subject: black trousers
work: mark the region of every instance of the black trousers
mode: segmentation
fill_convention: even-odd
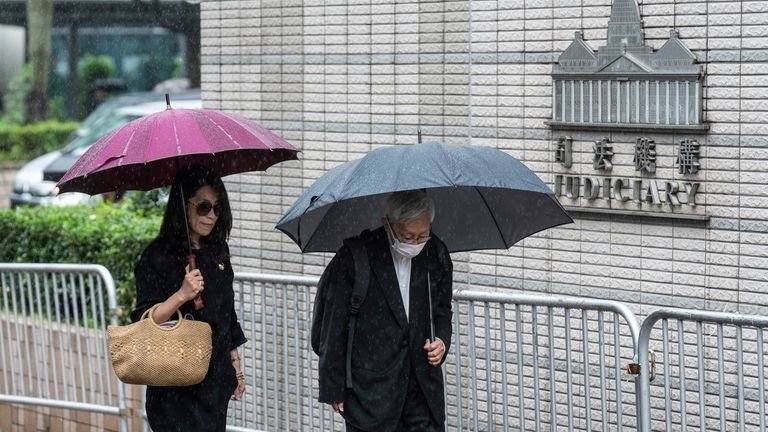
[[[444,425],[438,424],[432,415],[422,390],[419,385],[414,375],[415,371],[411,368],[411,375],[408,384],[406,399],[397,428],[392,432],[443,432],[445,429]],[[346,427],[346,432],[379,432],[377,431],[365,431],[354,426],[347,422]]]

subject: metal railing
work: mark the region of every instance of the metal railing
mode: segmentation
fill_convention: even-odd
[[[471,291],[454,292],[454,339],[445,365],[447,430],[475,431],[606,430],[766,430],[766,356],[765,339],[768,317],[667,309],[651,313],[641,326],[627,306],[613,301],[555,296],[539,296]],[[119,416],[119,431],[127,431],[132,411],[126,407],[125,387],[111,372],[104,328],[117,322],[114,283],[105,267],[92,265],[0,264],[0,402],[87,411]],[[317,278],[241,273],[234,278],[239,318],[249,340],[241,352],[248,388],[244,399],[230,404],[228,423],[229,431],[252,432],[260,430],[343,431],[343,420],[327,406],[317,403],[317,361],[308,341]],[[629,375],[624,368],[636,356],[641,375]],[[651,345],[661,348],[654,355],[648,352]]]
[[[105,330],[108,316],[111,324],[117,324],[115,289],[112,277],[105,267],[98,265],[59,264],[28,264],[0,263],[0,402],[77,410],[118,415],[120,432],[128,430],[125,387],[111,372]]]
[[[632,360],[639,326],[631,311],[624,305],[610,301],[552,296],[534,296],[464,291],[456,293],[454,299],[454,342],[444,367],[449,430],[554,430],[561,425],[592,430],[593,425],[615,422],[621,425],[634,414],[635,406],[627,413],[624,394],[634,394],[635,380],[623,372],[625,364]],[[250,426],[265,430],[318,431],[343,430],[343,421],[328,406],[317,403],[316,357],[311,350],[308,337],[317,278],[248,274],[237,274],[235,280],[240,319],[249,341],[242,353],[249,390],[243,400],[230,405],[229,424]]]
[[[765,333],[768,329],[768,317],[674,309],[663,309],[651,313],[643,322],[638,343],[638,356],[641,367],[638,396],[641,431],[670,430],[766,431],[766,377],[764,368],[766,363]],[[662,352],[649,352],[651,341],[661,346]],[[661,321],[661,330],[655,327]]]
[[[624,404],[624,395],[634,393],[635,379],[624,372],[624,367],[633,357],[639,326],[634,315],[626,306],[613,301],[555,296],[547,296],[460,291],[454,294],[454,343],[446,367],[447,407],[455,406],[455,415],[447,421],[449,430],[492,431],[523,430],[527,431],[556,430],[623,430],[624,424],[635,412],[634,404]]]
[[[319,406],[315,396],[317,377],[314,354],[311,350],[308,338],[314,295],[319,278],[239,273],[235,277],[235,294],[238,317],[248,340],[240,352],[246,380],[247,390],[241,401],[231,402],[228,412],[228,425],[273,431],[298,431],[303,430],[322,431],[342,424],[332,416],[320,417],[328,411]]]

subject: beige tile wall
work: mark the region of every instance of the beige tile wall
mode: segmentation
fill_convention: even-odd
[[[522,160],[552,186],[556,169],[552,142],[557,136],[543,122],[551,116],[551,67],[578,29],[593,48],[604,45],[611,0],[407,1],[266,1],[220,0],[202,2],[202,83],[205,107],[238,111],[270,127],[303,149],[299,161],[287,162],[262,173],[233,176],[228,180],[236,215],[232,244],[238,270],[318,275],[330,255],[304,254],[273,226],[299,193],[325,170],[380,146],[416,143],[417,128],[421,127],[425,139],[499,147]],[[642,0],[640,4],[647,43],[657,49],[675,26],[684,44],[698,57],[706,73],[704,99],[705,116],[711,125],[709,133],[695,136],[702,145],[702,171],[693,178],[703,184],[697,203],[711,218],[707,224],[639,219],[576,220],[575,224],[537,234],[508,250],[454,255],[457,289],[470,286],[514,291],[559,293],[606,298],[656,307],[663,305],[756,313],[768,313],[768,294],[764,288],[768,275],[768,171],[765,127],[768,117],[764,102],[768,92],[766,23],[768,2]],[[680,135],[653,134],[660,151],[667,152],[658,175],[675,175],[671,147]],[[587,164],[592,140],[605,134],[578,132],[573,134],[578,154]],[[609,132],[619,155],[626,159],[636,133]]]

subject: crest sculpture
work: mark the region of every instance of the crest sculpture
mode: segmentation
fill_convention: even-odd
[[[546,123],[555,128],[614,129],[618,128],[687,130],[692,131],[708,129],[702,120],[702,71],[694,55],[679,39],[677,30],[671,29],[669,39],[656,51],[645,44],[639,8],[635,0],[614,0],[608,25],[607,44],[595,51],[584,40],[581,32],[576,31],[574,40],[560,56],[553,68],[552,119]]]

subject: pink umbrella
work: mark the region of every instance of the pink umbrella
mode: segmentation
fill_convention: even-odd
[[[239,115],[212,110],[194,109],[171,109],[167,94],[168,108],[164,111],[137,119],[105,135],[92,145],[61,178],[57,185],[59,193],[70,192],[84,192],[92,195],[121,190],[147,190],[170,185],[179,169],[190,164],[202,164],[210,167],[222,177],[243,172],[264,170],[277,163],[287,160],[296,160],[297,149],[279,136],[258,124]]]
[[[172,184],[178,170],[190,164],[207,165],[221,177],[242,172],[264,170],[277,163],[287,160],[296,160],[297,149],[279,136],[254,122],[235,114],[199,109],[171,109],[169,97],[166,93],[167,110],[140,118],[112,131],[95,142],[64,175],[57,184],[58,193],[71,192],[83,192],[93,195],[106,192],[132,190],[148,190]],[[192,269],[196,267],[190,245],[189,263]],[[204,306],[199,296],[195,300],[195,306],[198,310]]]

